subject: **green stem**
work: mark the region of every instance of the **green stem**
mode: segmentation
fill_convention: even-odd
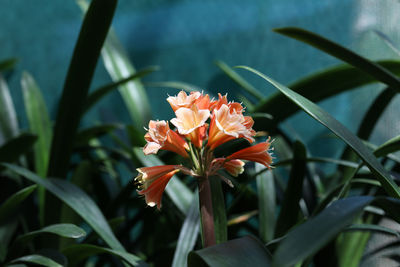
[[[208,247],[216,244],[215,234],[214,227],[214,218],[212,202],[211,191],[210,185],[208,177],[200,177],[199,180],[199,198],[200,206],[201,220],[203,240],[203,247]]]

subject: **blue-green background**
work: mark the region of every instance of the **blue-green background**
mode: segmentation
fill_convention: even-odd
[[[399,11],[400,5],[398,1],[351,0],[326,0],[322,1],[304,0],[246,0],[170,0],[120,0],[116,12],[113,25],[130,58],[137,69],[152,65],[159,65],[162,69],[143,80],[150,81],[176,80],[193,84],[211,92],[228,92],[234,98],[237,87],[224,76],[213,62],[218,59],[224,61],[229,65],[247,65],[259,70],[285,84],[326,67],[339,63],[339,61],[308,46],[272,32],[274,27],[293,26],[302,27],[325,36],[371,59],[398,57],[371,30],[379,30],[391,37],[394,42],[400,44],[399,29]],[[20,60],[15,71],[7,77],[22,127],[27,127],[21,93],[20,80],[22,70],[26,70],[34,76],[42,90],[53,119],[82,19],[81,11],[73,0],[0,0],[0,60],[15,56]],[[352,130],[356,130],[363,113],[383,85],[375,85],[365,90],[339,95],[320,104]],[[328,131],[303,114],[298,114],[285,123],[286,129],[310,145],[312,153],[323,155],[340,152],[334,147],[341,142],[327,137]],[[131,122],[119,94],[115,92],[101,102],[84,119],[86,125],[102,120]],[[374,134],[373,140],[378,143],[396,135],[400,132],[399,117],[399,99],[395,100],[379,124],[379,128]],[[165,99],[168,93],[175,94],[178,90],[158,88],[147,88],[154,111],[154,118],[169,119],[173,116]],[[276,90],[252,74],[241,71],[263,94],[267,95]],[[100,61],[91,87],[95,88],[111,81]],[[327,141],[331,145],[323,146]]]

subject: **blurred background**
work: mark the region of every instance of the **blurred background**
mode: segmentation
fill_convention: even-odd
[[[137,69],[152,65],[160,66],[160,70],[145,77],[143,81],[180,81],[195,85],[214,95],[218,92],[230,94],[230,98],[235,98],[240,90],[215,64],[215,60],[221,60],[231,66],[248,65],[287,85],[300,78],[341,62],[304,44],[272,32],[275,27],[297,26],[320,34],[371,59],[397,59],[398,57],[373,30],[378,30],[386,34],[400,47],[399,22],[400,1],[390,0],[383,1],[369,0],[327,0],[323,1],[271,0],[201,0],[120,0],[112,25],[129,57]],[[51,114],[54,118],[67,70],[82,20],[82,13],[75,1],[15,0],[0,0],[1,5],[0,14],[0,60],[12,57],[20,59],[17,67],[7,78],[22,127],[27,127],[20,84],[22,70],[28,70],[35,78],[42,91]],[[357,129],[360,119],[374,98],[384,86],[375,84],[362,91],[356,90],[324,101],[319,104],[353,131]],[[328,131],[307,116],[299,113],[285,122],[284,128],[309,145],[311,153],[323,156],[341,152],[334,148],[342,143],[330,135]],[[129,123],[130,119],[119,93],[115,91],[103,100],[85,117],[84,122],[109,121]],[[400,99],[396,98],[390,105],[371,140],[377,144],[394,136],[400,132],[400,125],[390,122],[400,114]],[[171,119],[172,113],[166,100],[167,94],[176,94],[179,90],[147,87],[152,106],[154,119]],[[264,95],[269,95],[276,90],[257,77],[247,72],[237,70]],[[91,88],[112,82],[100,60]]]

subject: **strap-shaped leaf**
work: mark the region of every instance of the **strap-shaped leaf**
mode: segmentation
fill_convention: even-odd
[[[4,144],[0,147],[0,162],[13,162],[19,159],[19,157],[28,152],[31,150],[37,139],[37,136],[35,135],[25,133],[18,136],[14,137],[10,139]]]
[[[400,198],[400,191],[398,187],[392,179],[390,174],[386,171],[376,158],[362,142],[358,138],[339,122],[328,113],[307,99],[263,74],[249,67],[242,66],[240,67],[250,71],[261,77],[273,85],[292,101],[313,118],[326,127],[351,147],[360,157],[379,181],[387,193],[389,195],[396,198]]]
[[[62,265],[47,257],[41,255],[35,254],[31,254],[33,255],[29,255],[18,258],[11,261],[10,263],[20,263],[37,264],[42,266],[51,267],[63,267]]]
[[[364,71],[374,77],[378,80],[386,84],[400,92],[400,79],[388,70],[373,62],[340,45],[333,42],[323,37],[311,32],[305,30],[300,28],[292,27],[288,27],[286,28],[282,28],[274,29],[275,32],[285,35],[303,42],[308,44],[346,62]]]
[[[0,145],[10,138],[11,138],[18,134],[18,123],[15,109],[9,90],[8,85],[0,73]]]
[[[236,239],[200,250],[195,251],[190,253],[188,259],[188,267],[228,267],[261,266],[269,267],[271,261],[269,253],[261,242],[255,238],[250,236],[246,236],[241,238]]]
[[[43,179],[35,174],[24,168],[15,165],[4,163],[3,166],[35,183],[43,186],[50,192],[70,207],[85,220],[102,239],[112,248],[119,251],[126,251],[113,234],[105,218],[96,204],[86,193],[76,186],[67,181],[53,178]]]
[[[0,205],[0,226],[7,218],[8,220],[12,214],[18,212],[20,206],[23,202],[37,187],[37,185],[32,185],[30,186],[22,189],[11,196],[4,202]]]
[[[62,250],[62,253],[68,258],[70,266],[77,266],[77,264],[91,256],[107,253],[116,256],[121,259],[127,263],[131,266],[136,266],[140,260],[140,258],[132,254],[125,252],[111,249],[97,246],[88,244],[81,244],[77,245],[70,246]]]
[[[299,217],[299,210],[300,212],[299,202],[302,196],[303,183],[306,171],[306,149],[304,145],[300,141],[296,141],[293,146],[293,153],[292,165],[291,169],[288,183],[285,191],[283,201],[279,215],[277,220],[276,229],[276,234],[275,236],[279,237],[284,235],[290,228],[296,224]]]
[[[361,86],[372,83],[377,81],[374,77],[357,68],[345,64],[326,69],[306,77],[288,86],[289,88],[313,102],[317,102],[330,97]],[[264,99],[256,106],[252,112],[265,112],[271,114],[274,120],[264,120],[266,125],[264,127],[268,129],[292,115],[300,109],[283,95],[278,92]],[[389,70],[395,74],[400,75],[400,61],[377,61],[376,64]],[[285,109],[280,108],[284,105]]]
[[[22,74],[21,83],[25,109],[29,124],[30,132],[38,136],[38,141],[34,147],[35,169],[39,176],[45,176],[47,172],[47,168],[49,160],[50,146],[52,138],[52,131],[50,118],[41,92],[33,77],[29,73],[25,72]]]
[[[65,178],[68,170],[69,162],[73,147],[74,137],[77,130],[86,101],[89,88],[102,47],[110,27],[117,1],[115,0],[93,0],[85,16],[70,64],[58,110],[54,131],[54,135],[52,141],[48,176]]]
[[[199,214],[199,202],[198,197],[194,197],[185,219],[181,228],[172,264],[172,267],[178,267],[185,266],[187,262],[187,258],[189,253],[194,247],[198,236],[200,224],[199,223],[200,219]]]
[[[126,83],[131,81],[145,76],[159,69],[158,67],[154,66],[139,70],[139,71],[127,77],[115,82],[108,84],[97,89],[92,93],[88,96],[84,112],[86,112],[92,108],[95,104],[108,94]]]
[[[276,210],[276,199],[275,184],[273,174],[273,172],[268,170],[266,167],[260,164],[256,163],[255,169],[258,173],[256,178],[257,186],[259,217],[259,235],[263,242],[271,241],[274,237],[274,233],[276,222],[276,218],[275,214]],[[261,170],[265,170],[264,172],[260,173]]]

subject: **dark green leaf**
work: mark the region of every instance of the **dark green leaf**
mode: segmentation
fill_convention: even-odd
[[[139,71],[131,75],[116,82],[109,84],[97,89],[92,93],[88,96],[86,104],[84,108],[84,112],[87,112],[92,107],[101,99],[108,94],[116,89],[120,86],[123,85],[128,82],[145,76],[159,69],[158,67],[154,66],[139,70]]]
[[[389,154],[400,150],[400,135],[398,136],[393,138],[389,140],[377,148],[374,152],[375,156],[379,157],[388,155]]]
[[[364,144],[351,132],[324,110],[305,98],[261,73],[251,68],[243,66],[242,68],[246,69],[258,75],[275,86],[279,90],[292,101],[312,117],[330,130],[345,142],[360,156],[371,171],[380,182],[387,193],[391,196],[398,198],[400,197],[400,192],[398,187],[394,182],[389,174]]]
[[[99,125],[84,129],[78,132],[75,139],[75,146],[80,146],[87,145],[91,139],[100,137],[113,131],[117,129],[121,129],[123,126],[120,124],[101,124],[103,125]]]
[[[70,238],[75,239],[83,237],[86,235],[86,232],[81,228],[73,224],[55,224],[43,228],[39,230],[30,232],[25,234],[18,237],[15,242],[23,244],[28,242],[39,235],[49,233],[57,235],[61,237]]]
[[[23,202],[37,187],[37,185],[31,185],[15,193],[11,196],[3,203],[1,204],[0,209],[0,224],[4,222],[6,220],[10,218],[10,216],[19,211],[19,207],[21,206]]]
[[[276,217],[275,213],[276,209],[276,201],[275,184],[273,175],[273,171],[267,171],[257,175],[256,181],[257,183],[258,203],[259,215],[259,235],[262,241],[265,242],[271,241],[274,237],[275,226],[276,222]],[[260,164],[256,164],[254,169],[258,172],[267,168]]]
[[[358,69],[346,64],[327,69],[302,79],[288,86],[290,88],[294,91],[307,98],[314,103],[338,94],[370,83],[377,82],[375,78]],[[283,95],[278,92],[264,99],[251,112],[265,112],[271,114],[273,118],[273,121],[265,120],[266,125],[264,127],[268,129],[292,115],[300,109]],[[377,64],[389,70],[395,74],[400,76],[400,62],[396,61],[378,61]],[[285,106],[285,109],[280,108]]]
[[[304,145],[300,141],[296,141],[293,146],[293,158],[292,167],[290,173],[288,184],[285,191],[283,201],[279,215],[277,220],[275,236],[279,237],[284,235],[289,229],[297,223],[299,216],[300,207],[299,206],[299,202],[302,196],[302,188],[306,170],[306,150]]]
[[[113,255],[118,257],[123,260],[131,266],[135,266],[140,260],[140,258],[136,256],[126,252],[110,249],[93,245],[85,244],[80,244],[78,245],[74,245],[66,248],[62,250],[63,254],[68,257],[69,263],[70,265],[74,266],[91,256],[105,253]]]
[[[37,139],[37,135],[27,134],[26,133],[10,139],[4,144],[0,147],[0,162],[12,162],[16,161],[23,155],[31,150],[33,146]]]
[[[399,232],[389,228],[383,226],[371,224],[354,224],[343,230],[348,231],[360,231],[375,232],[382,233],[395,236],[398,238],[400,238],[400,234]]]
[[[4,163],[3,166],[16,173],[26,178],[31,181],[43,186],[49,191],[79,214],[108,245],[112,248],[119,251],[125,251],[120,243],[113,234],[106,220],[98,207],[92,199],[83,191],[78,187],[64,180],[52,178],[43,179],[26,169],[15,165]]]
[[[228,267],[263,266],[267,267],[270,266],[270,256],[268,252],[260,241],[250,236],[240,238],[236,239],[200,250],[196,251],[190,253],[188,259],[188,267],[223,267],[230,266]]]
[[[18,258],[11,261],[10,263],[18,263],[22,262],[23,263],[34,264],[38,264],[42,266],[51,267],[64,267],[61,265],[49,258],[41,255],[33,254],[31,255],[29,255]]]
[[[198,205],[199,201],[197,195],[193,199],[193,201],[189,209],[185,219],[181,228],[172,264],[172,267],[178,267],[185,266],[187,262],[187,258],[190,251],[194,248],[196,241],[198,237],[200,216],[199,218],[199,209]]]
[[[0,145],[4,143],[7,140],[13,137],[18,134],[18,123],[16,113],[12,99],[6,82],[0,73]]]
[[[255,88],[250,84],[242,77],[235,71],[225,63],[221,61],[216,61],[216,65],[229,77],[240,86],[257,99],[262,99],[263,95]]]
[[[50,118],[47,110],[46,105],[40,90],[32,76],[25,71],[22,75],[21,83],[24,100],[25,109],[29,124],[31,133],[32,133],[38,136],[38,142],[35,144],[34,149],[35,169],[38,175],[43,177],[46,176],[50,150],[50,146],[52,137],[52,131]]]
[[[18,61],[18,59],[14,58],[10,58],[5,60],[0,61],[0,72],[2,72],[8,70],[13,69]]]
[[[355,53],[350,50],[339,45],[323,37],[311,32],[307,31],[303,29],[292,27],[274,29],[275,32],[285,35],[303,42],[308,44],[327,53],[348,63],[364,71],[374,77],[378,80],[388,85],[394,89],[399,92],[400,90],[400,82],[399,78],[388,70],[377,64]]]
[[[74,137],[78,127],[87,98],[89,88],[103,43],[107,35],[114,13],[117,1],[115,0],[93,0],[85,16],[70,64],[58,110],[51,148],[48,176],[65,178],[68,171],[69,162],[73,147]]]
[[[351,224],[354,219],[361,213],[364,207],[370,203],[373,199],[372,197],[352,197],[337,201],[333,203],[314,218],[308,220],[303,224],[295,228],[287,234],[286,238],[280,243],[274,256],[274,266],[278,266],[282,267],[287,266],[291,266],[303,260],[317,251],[331,240],[341,231],[346,227]]]

